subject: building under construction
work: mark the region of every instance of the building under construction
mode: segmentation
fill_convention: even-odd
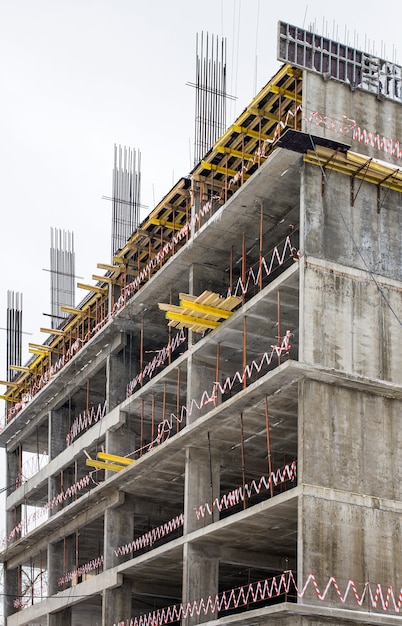
[[[278,58],[283,65],[237,119],[214,142],[187,177],[180,179],[114,255],[112,264],[102,264],[85,298],[51,329],[27,365],[13,364],[4,394],[7,409],[0,438],[7,455],[6,531],[0,554],[4,567],[6,625],[68,626],[125,624],[135,626],[200,623],[261,625],[398,624],[401,618],[402,410],[402,241],[402,146],[402,67],[301,29],[282,23],[278,24]]]

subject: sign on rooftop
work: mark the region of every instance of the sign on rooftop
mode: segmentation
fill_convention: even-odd
[[[402,67],[373,55],[358,50],[347,45],[336,42],[330,39],[280,21],[278,25],[278,60],[305,69],[321,73],[327,78],[332,78],[350,84],[351,87],[361,89],[402,103]]]

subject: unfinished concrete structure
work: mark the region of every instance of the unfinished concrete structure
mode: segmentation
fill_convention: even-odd
[[[357,55],[324,39],[280,24],[280,58],[298,64],[285,63],[188,177],[180,180],[140,226],[110,265],[99,264],[105,272],[61,328],[50,330],[41,350],[7,388],[8,410],[0,437],[8,458],[7,530],[0,556],[5,568],[7,626],[37,625],[188,624],[395,624],[400,622],[402,482],[401,408],[402,176],[399,169],[402,122],[398,71],[387,67],[387,92],[378,71],[376,79],[366,58],[362,75]]]

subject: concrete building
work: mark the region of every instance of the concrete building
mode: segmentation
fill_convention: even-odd
[[[128,241],[110,266],[99,264],[105,273],[60,328],[50,330],[42,348],[6,388],[8,410],[0,436],[7,453],[7,529],[0,556],[5,568],[5,613],[7,626],[39,625],[62,626],[129,624],[270,624],[274,625],[397,624],[401,618],[402,431],[399,426],[402,404],[402,277],[402,175],[400,169],[402,126],[400,68],[282,23],[279,27],[279,58],[285,63],[187,177],[179,180]]]

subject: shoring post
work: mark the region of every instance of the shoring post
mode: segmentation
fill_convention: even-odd
[[[89,384],[89,379],[87,380],[86,391],[86,410],[88,413],[89,409],[89,388],[90,382]]]
[[[78,463],[77,458],[74,463],[74,480],[76,484],[78,481]],[[74,499],[77,500],[78,498],[78,494],[76,490]]]
[[[245,389],[247,385],[247,378],[245,372],[246,372],[247,362],[247,316],[244,316],[243,321],[243,377],[244,375],[243,383],[243,388]]]
[[[280,291],[278,288],[277,297],[277,313],[278,341],[278,345],[280,348],[281,344],[281,332],[280,311]],[[278,351],[278,365],[282,364],[281,363],[281,354],[279,349]]]
[[[179,416],[180,406],[180,392],[181,372],[180,367],[178,367],[177,372],[177,387],[176,408],[176,415]],[[178,433],[180,428],[180,423],[178,418],[176,421],[176,433]]]
[[[262,270],[263,248],[263,204],[261,201],[260,220],[260,239],[259,262],[259,286],[260,292],[262,289]]]
[[[66,566],[67,560],[67,551],[66,540],[66,536],[64,536],[63,541],[63,572],[66,572],[67,570],[67,564]]]
[[[270,484],[270,494],[272,498],[273,492],[272,469],[271,447],[270,434],[269,423],[268,400],[266,395],[265,397],[265,408],[266,428],[267,450],[268,468]]]
[[[140,456],[142,456],[143,443],[144,433],[144,405],[145,401],[143,397],[141,403],[141,412],[140,431]]]
[[[163,245],[163,227],[161,224],[160,229],[160,247],[162,251]],[[159,266],[159,268],[161,268],[163,264],[162,255],[161,256]]]
[[[215,381],[216,381],[214,397],[214,406],[217,406],[218,402],[217,403],[218,398],[217,395],[218,391],[218,387],[217,383],[219,382],[220,368],[220,342],[218,342],[217,345],[216,363],[215,374]]]
[[[170,348],[171,342],[172,332],[172,328],[168,325],[168,345]],[[168,363],[170,366],[171,362],[171,351],[169,348],[168,352]],[[169,303],[172,304],[173,302],[172,288],[171,290],[170,288],[170,296]]]
[[[243,419],[243,414],[241,411],[240,416],[240,424],[241,446],[241,452],[242,472],[243,494],[244,494],[243,503],[243,508],[246,509],[247,507],[247,497],[245,487],[246,483],[245,474],[245,455],[244,442]]]
[[[229,159],[228,155],[226,155],[225,165],[226,169],[225,182],[224,190],[225,192],[225,203],[227,202],[228,196],[228,157]]]
[[[166,414],[166,393],[167,395],[166,381],[164,384],[163,398],[162,407],[162,422],[164,425]],[[166,440],[165,439],[165,429],[163,426],[162,433],[162,441]]]
[[[76,570],[78,570],[79,560],[79,533],[78,529],[76,529],[75,534],[75,566]]]
[[[155,416],[155,398],[154,394],[152,394],[151,413],[151,441],[155,440],[154,439]]]
[[[245,184],[244,183],[244,132],[242,135],[242,156],[241,175],[241,185]]]
[[[187,225],[189,221],[189,200],[190,199],[186,198],[186,221]],[[189,234],[189,229],[186,229],[186,242],[188,242]]]
[[[143,360],[144,340],[144,314],[142,314],[141,322],[140,337],[140,372],[144,371],[143,370]],[[141,376],[140,383],[141,388],[143,385],[143,377]]]
[[[152,255],[152,249],[151,240],[149,237],[148,250],[148,256],[149,260],[151,259]],[[148,274],[148,280],[152,279],[151,278],[151,269],[150,267]]]
[[[40,598],[42,601],[43,597],[43,568],[42,555],[42,551],[40,551],[39,556],[40,577]]]
[[[30,559],[30,570],[31,581],[30,579],[31,585],[31,605],[35,604],[34,603],[34,561],[31,556]]]
[[[229,278],[229,294],[232,295],[233,289],[233,253],[234,253],[233,249],[233,245],[232,244],[230,251],[230,259]]]
[[[18,565],[17,568],[17,587],[18,599],[21,599],[21,565]]]
[[[245,234],[243,231],[242,242],[242,303],[244,304],[245,300],[246,278],[246,253],[245,238]]]

